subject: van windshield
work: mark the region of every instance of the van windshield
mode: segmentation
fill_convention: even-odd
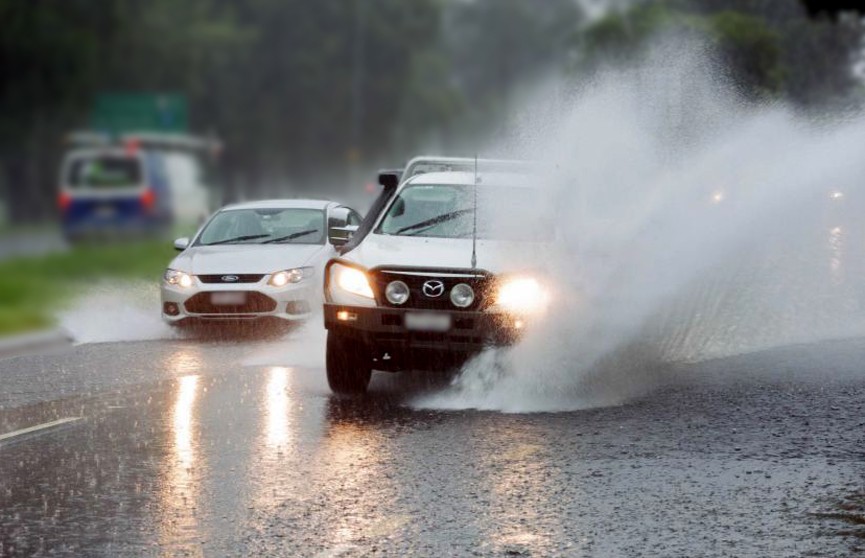
[[[83,157],[74,159],[69,168],[67,179],[67,184],[73,189],[108,189],[138,187],[143,183],[143,171],[140,159],[136,157],[128,157],[117,155],[104,155],[93,157]]]
[[[474,185],[412,185],[404,188],[389,208],[378,229],[378,234],[450,238],[472,238],[474,223]],[[506,186],[477,185],[477,226],[478,238],[519,241],[539,241],[549,239],[552,233],[550,222],[552,214],[535,188]]]

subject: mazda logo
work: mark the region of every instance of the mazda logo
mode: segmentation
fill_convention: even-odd
[[[434,298],[441,296],[444,292],[445,286],[443,282],[438,280],[430,280],[423,283],[422,287],[422,291],[427,297]]]
[[[239,277],[235,275],[226,275],[221,277],[221,281],[224,282],[235,282],[239,280]]]

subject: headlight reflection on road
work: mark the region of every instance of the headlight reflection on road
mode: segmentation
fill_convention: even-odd
[[[187,375],[178,379],[171,415],[170,431],[172,443],[167,454],[160,499],[161,546],[178,551],[178,546],[184,547],[195,555],[199,551],[197,510],[198,506],[198,490],[196,485],[200,472],[199,456],[196,440],[198,425],[196,405],[201,381],[198,375]]]
[[[265,400],[266,410],[265,438],[266,444],[269,448],[280,448],[286,445],[290,438],[290,428],[288,411],[289,407],[288,383],[289,369],[282,367],[275,367],[270,370],[266,390]]]
[[[175,441],[174,445],[177,461],[182,467],[189,468],[193,465],[195,455],[192,440],[193,415],[199,380],[199,376],[186,376],[180,378],[177,396],[173,413],[173,429]]]
[[[335,497],[339,499],[342,517],[328,525],[328,538],[335,549],[350,549],[365,537],[380,538],[392,536],[411,520],[395,503],[400,500],[400,488],[390,470],[394,459],[387,444],[377,429],[353,422],[340,420],[332,423],[324,444],[317,457],[319,465],[311,481],[318,490],[337,488]],[[370,486],[375,486],[377,497],[370,497]],[[336,407],[341,402],[332,402]]]
[[[272,367],[267,370],[266,376],[258,408],[262,411],[259,425],[260,433],[255,441],[257,466],[253,475],[256,488],[251,500],[251,505],[257,510],[270,510],[285,500],[286,496],[296,490],[292,471],[296,471],[297,465],[295,461],[305,459],[305,456],[299,456],[296,448],[291,447],[294,441],[293,422],[293,414],[296,410],[293,406],[290,384],[294,370],[286,367]]]
[[[164,368],[172,372],[178,376],[194,376],[203,368],[203,362],[201,353],[199,348],[195,347],[184,347],[183,349],[173,352],[164,359]]]

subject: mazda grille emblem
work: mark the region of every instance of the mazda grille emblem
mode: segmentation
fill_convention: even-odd
[[[441,296],[444,293],[445,287],[443,282],[438,280],[429,280],[424,283],[422,287],[422,291],[427,297],[434,298]]]
[[[221,277],[221,281],[224,282],[234,282],[238,281],[239,277],[235,275],[226,275]]]

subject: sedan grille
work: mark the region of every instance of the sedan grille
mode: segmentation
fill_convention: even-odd
[[[258,283],[264,276],[263,274],[222,274],[220,275],[197,275],[198,279],[203,283],[207,283],[211,284],[215,283],[222,284]]]
[[[273,299],[259,292],[250,291],[244,293],[247,301],[243,304],[227,305],[212,304],[212,292],[201,292],[189,298],[184,304],[187,311],[196,314],[250,314],[271,312],[277,307],[277,302]],[[226,291],[219,291],[220,295]]]

